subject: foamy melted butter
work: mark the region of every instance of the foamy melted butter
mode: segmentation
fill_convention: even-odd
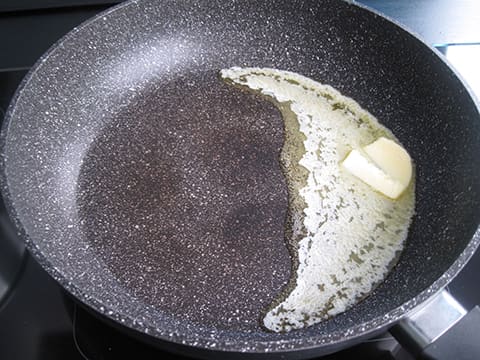
[[[234,68],[221,70],[221,75],[226,81],[265,95],[277,104],[285,120],[285,142],[280,159],[289,190],[289,214],[286,225],[286,239],[291,251],[295,269],[294,275],[286,289],[269,308],[262,320],[264,327],[276,332],[287,331],[312,325],[348,309],[371,292],[385,277],[397,259],[407,235],[408,227],[414,212],[414,180],[398,200],[390,200],[345,171],[340,164],[350,150],[362,147],[383,136],[398,142],[392,133],[353,100],[342,95],[336,89],[295,73],[265,68]]]

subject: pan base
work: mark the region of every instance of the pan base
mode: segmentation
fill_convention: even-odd
[[[218,328],[246,331],[260,331],[259,316],[287,282],[291,274],[291,260],[283,236],[288,200],[287,187],[279,165],[278,157],[283,143],[283,120],[278,110],[270,103],[256,96],[235,91],[218,79],[216,72],[208,72],[165,84],[154,84],[140,92],[127,108],[113,117],[111,122],[96,138],[84,159],[78,183],[77,204],[85,236],[115,276],[132,296],[156,308],[187,320]]]

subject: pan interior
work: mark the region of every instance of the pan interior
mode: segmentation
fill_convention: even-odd
[[[286,184],[280,169],[278,158],[283,142],[283,120],[275,107],[268,102],[248,94],[233,91],[219,79],[215,71],[190,76],[170,83],[155,84],[140,91],[132,105],[115,115],[110,124],[98,135],[84,158],[78,181],[77,200],[80,219],[86,239],[128,291],[146,303],[180,318],[218,328],[259,332],[260,315],[290,278],[290,258],[283,240],[283,233],[287,196]]]
[[[129,3],[101,16],[72,33],[38,63],[19,92],[7,116],[2,138],[4,189],[11,213],[25,235],[30,250],[48,271],[78,298],[119,322],[169,341],[205,347],[221,344],[227,349],[248,351],[296,349],[343,342],[347,338],[381,328],[402,316],[402,305],[424,300],[428,295],[419,295],[446,274],[430,291],[445,285],[457,269],[447,271],[463,253],[458,268],[469,255],[464,252],[478,227],[480,215],[480,124],[477,107],[459,79],[433,51],[391,22],[344,1],[271,1],[193,2],[155,0]],[[287,334],[267,333],[256,327],[257,315],[289,278],[290,264],[283,238],[286,191],[276,157],[282,144],[280,113],[269,103],[234,91],[215,78],[218,70],[234,66],[260,66],[292,71],[331,85],[372,113],[400,139],[416,162],[416,214],[400,261],[386,281],[369,297],[350,310],[326,322]],[[223,189],[204,199],[213,184]],[[190,311],[197,305],[205,306],[195,314]],[[163,294],[171,290],[170,304]],[[186,178],[188,170],[199,176]]]

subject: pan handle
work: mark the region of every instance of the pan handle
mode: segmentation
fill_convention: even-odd
[[[411,313],[397,325],[393,327],[390,331],[400,344],[418,359],[450,359],[463,360],[480,359],[480,307],[476,306],[469,313],[446,290],[442,290],[423,306]]]

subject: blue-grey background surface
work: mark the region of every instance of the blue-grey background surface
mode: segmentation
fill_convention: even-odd
[[[429,44],[480,43],[480,1],[476,0],[362,0],[357,2],[369,6],[394,19],[420,35]]]

